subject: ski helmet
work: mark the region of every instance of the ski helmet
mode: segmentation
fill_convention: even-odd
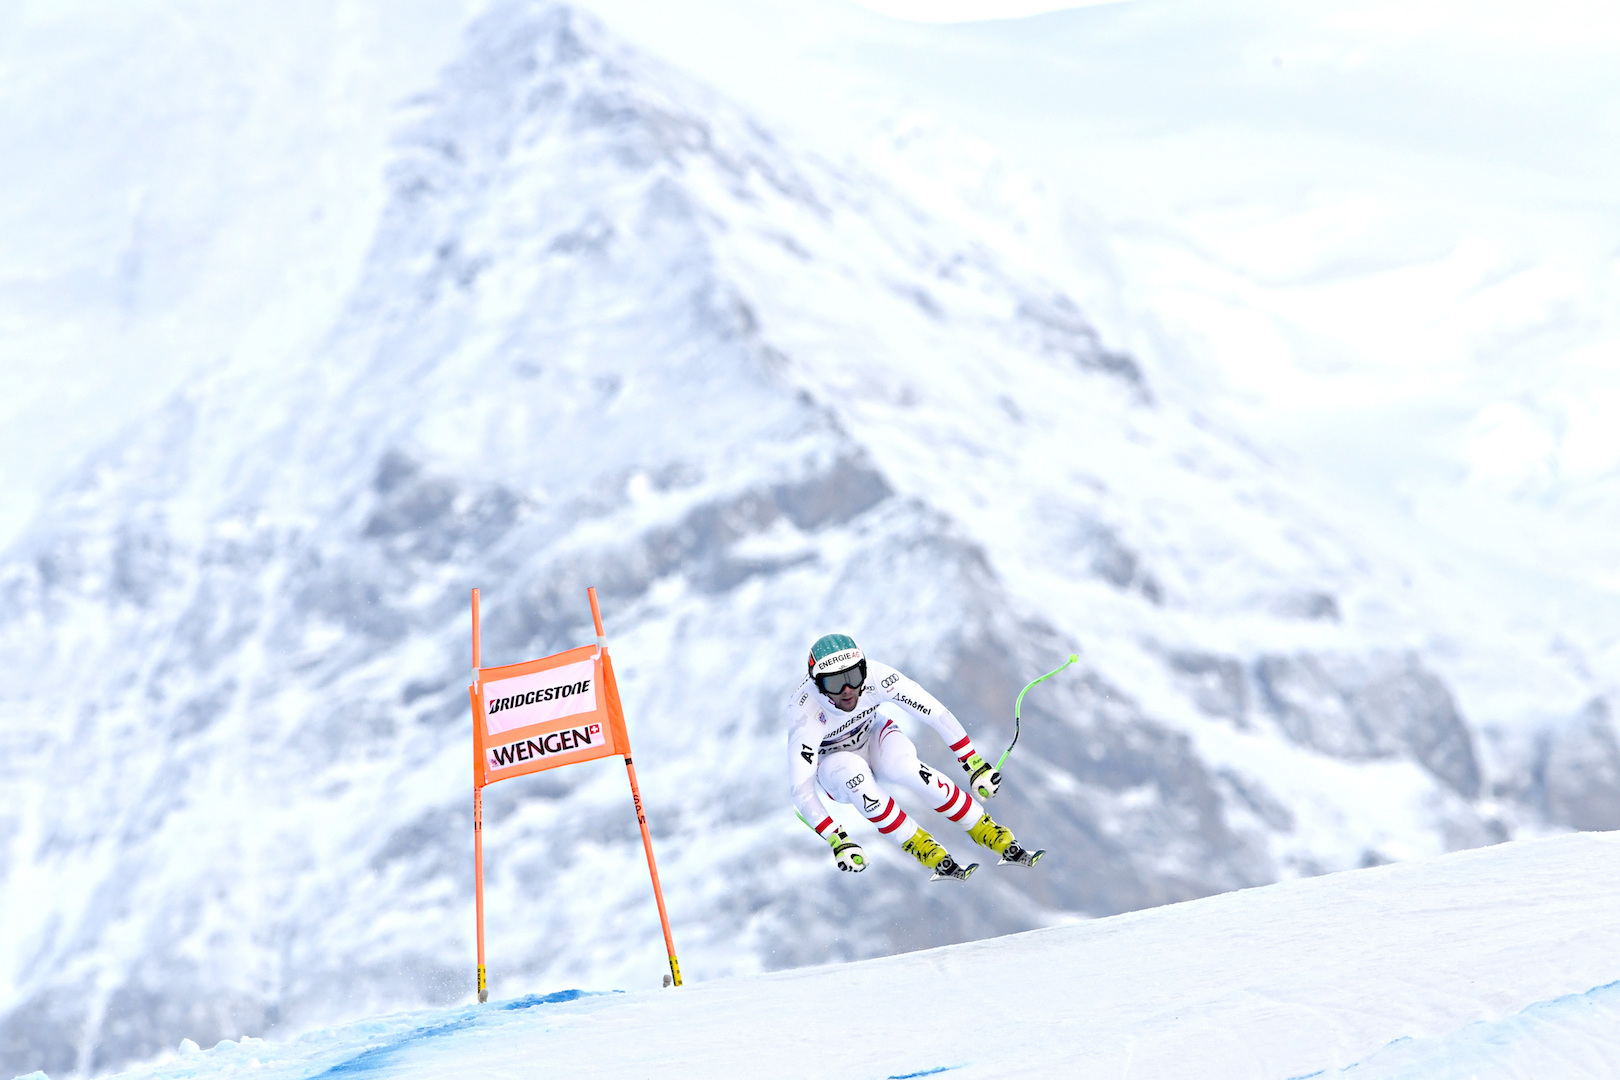
[[[840,634],[827,634],[817,639],[811,647],[808,663],[809,674],[824,694],[836,694],[844,685],[859,687],[865,683],[867,667],[864,655],[851,637]],[[844,674],[853,671],[853,677]]]

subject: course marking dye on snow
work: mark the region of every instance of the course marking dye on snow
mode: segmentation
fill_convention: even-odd
[[[544,1004],[551,1004],[572,1001],[586,996],[590,993],[579,989],[570,989],[543,995],[530,995],[511,1001],[499,1007],[504,1010],[512,1010],[525,1009]],[[621,993],[624,991],[614,991],[614,993]]]
[[[331,1066],[317,1075],[316,1080],[322,1077],[341,1076],[346,1074],[367,1072],[382,1068],[392,1056],[410,1044],[452,1033],[469,1027],[478,1020],[476,1016],[467,1015],[444,1023],[416,1029],[388,1043],[371,1048],[351,1058]]]
[[[454,1033],[476,1025],[488,1014],[479,1012],[475,1006],[472,1011],[438,1024],[417,1028],[384,1044],[370,1048],[351,1058],[333,1065],[314,1076],[310,1080],[374,1071],[384,1067],[398,1053],[422,1041]],[[500,1005],[502,1011],[529,1009],[536,1006],[569,1002],[599,993],[572,989],[541,995],[532,994]]]
[[[929,1076],[953,1070],[961,1066],[941,1066],[917,1072],[902,1074],[891,1074],[886,1080],[909,1080],[913,1078]]]

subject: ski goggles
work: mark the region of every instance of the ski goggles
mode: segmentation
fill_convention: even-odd
[[[837,694],[847,687],[858,689],[864,684],[867,672],[866,664],[863,660],[853,667],[839,671],[815,676],[815,680],[822,693],[830,697]]]

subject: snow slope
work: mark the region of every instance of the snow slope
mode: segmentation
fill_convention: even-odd
[[[1612,901],[1620,882],[1620,835],[1592,834],[1510,844],[1423,861],[1279,884],[1090,922],[886,958],[691,985],[678,990],[556,991],[478,1006],[395,1016],[313,1033],[286,1044],[248,1038],[120,1074],[163,1080],[250,1074],[264,1079],[365,1074],[394,1078],[529,1076],[537,1066],[567,1076],[774,1077],[1051,1076],[1271,1080],[1310,1076],[1600,1079],[1620,1069],[1620,916]]]

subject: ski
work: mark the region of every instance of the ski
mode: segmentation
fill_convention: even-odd
[[[978,867],[979,863],[973,863],[964,867],[957,863],[950,856],[946,856],[935,868],[930,881],[947,880],[965,881]]]
[[[1031,852],[1014,842],[1009,844],[1001,854],[1000,863],[1005,864],[1009,863],[1027,866],[1034,866],[1045,854],[1044,848]]]

